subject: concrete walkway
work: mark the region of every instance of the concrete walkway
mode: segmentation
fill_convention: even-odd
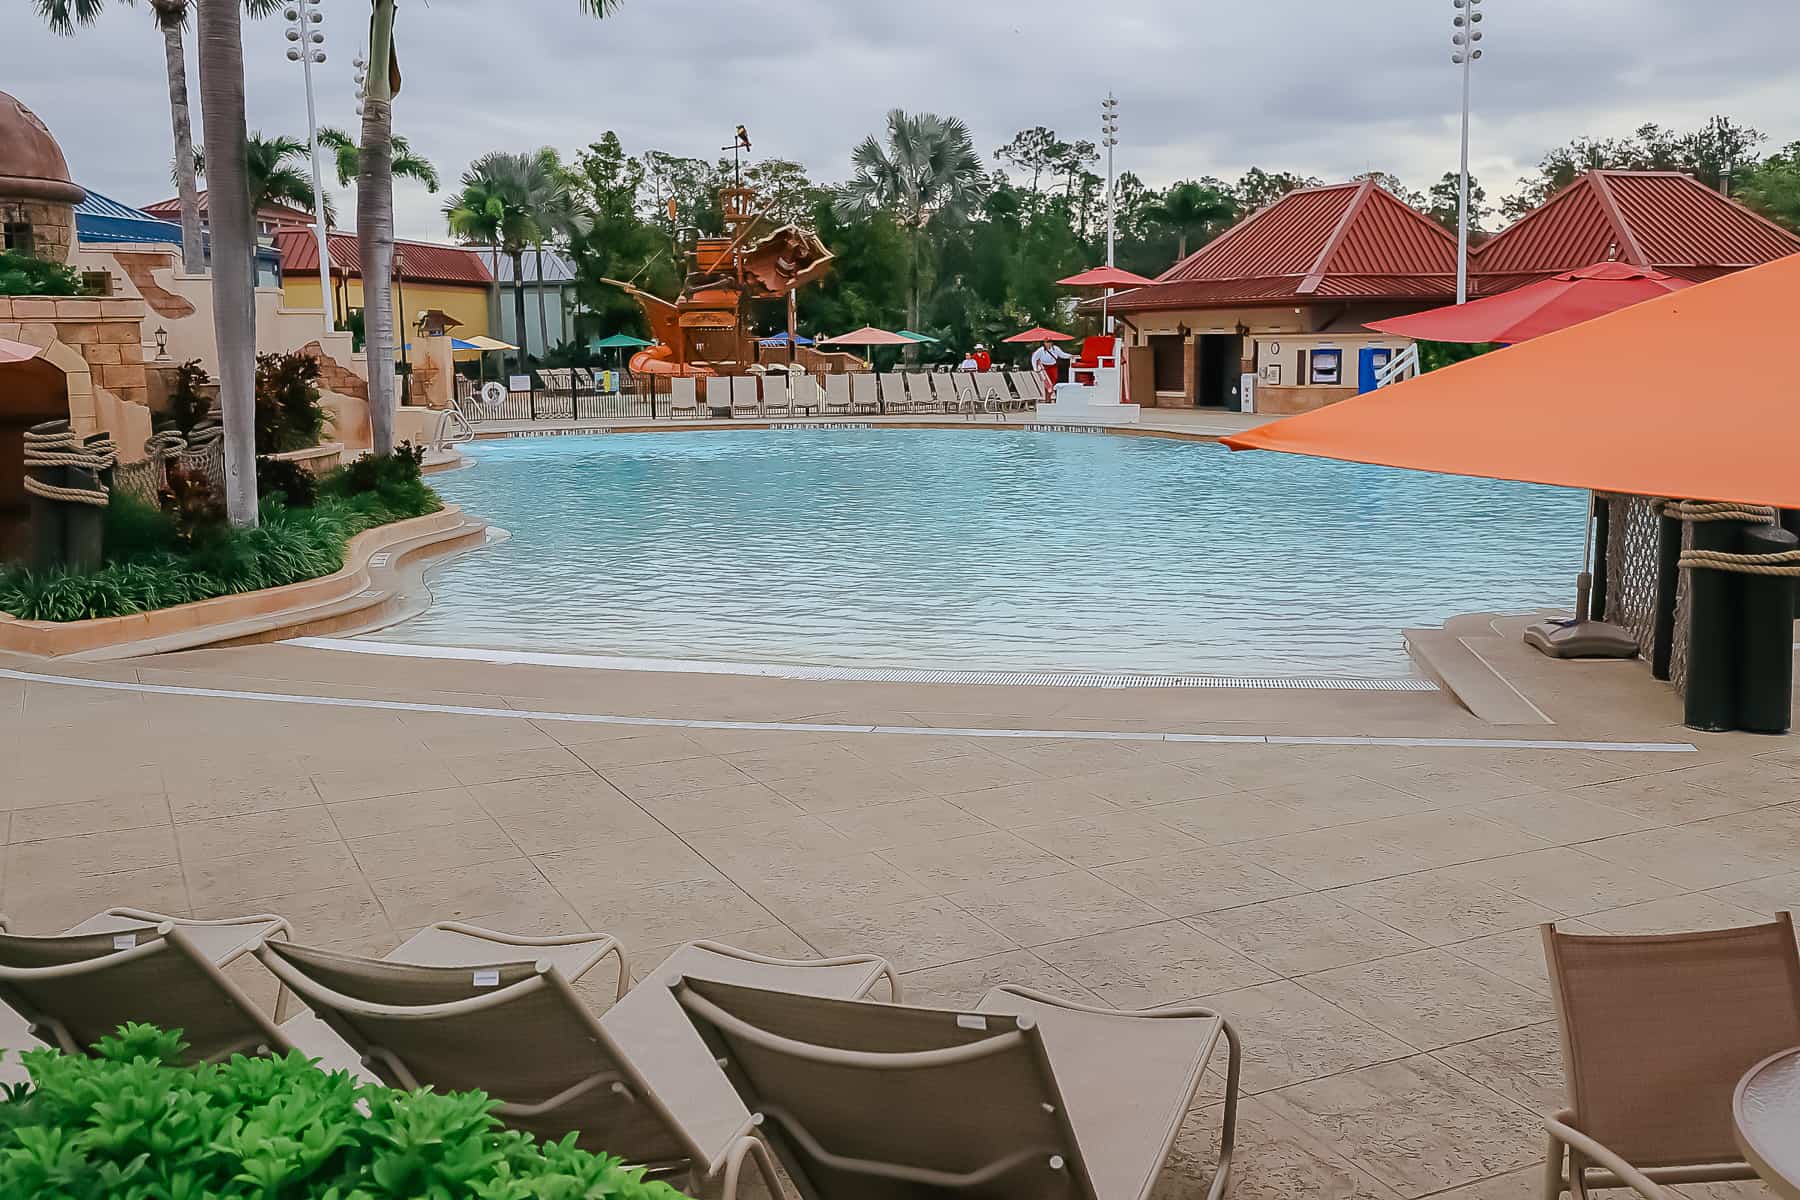
[[[287,915],[304,941],[380,954],[428,921],[454,917],[526,933],[596,928],[623,937],[640,975],[682,940],[705,936],[780,955],[875,952],[891,956],[914,1000],[961,1005],[1003,980],[1128,1007],[1203,1000],[1238,1021],[1248,1054],[1237,1198],[1449,1196],[1469,1200],[1538,1196],[1541,1114],[1561,1104],[1560,1062],[1535,925],[1627,932],[1745,923],[1800,902],[1800,751],[1792,739],[1689,736],[1672,697],[1647,680],[1595,675],[1602,703],[1576,704],[1583,677],[1570,673],[1558,696],[1564,723],[1526,729],[1482,725],[1440,693],[1140,691],[827,682],[595,671],[390,658],[274,646],[194,652],[92,668],[8,658],[0,668],[71,678],[38,683],[0,674],[0,764],[10,785],[1,902],[19,930],[48,932],[119,903],[205,917],[266,910]],[[1205,1087],[1159,1194],[1204,1195],[1220,1083]],[[1145,734],[1430,738],[1417,744],[1206,743]],[[1695,752],[1608,751],[1528,744],[1540,738],[1694,745]],[[851,732],[821,725],[952,729],[944,734]],[[1684,1189],[1697,1197],[1765,1194],[1748,1185]],[[716,728],[693,722],[782,722],[797,729]]]

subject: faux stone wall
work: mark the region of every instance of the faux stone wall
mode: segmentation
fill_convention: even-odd
[[[75,220],[72,205],[34,200],[7,200],[3,207],[7,221],[23,221],[32,227],[33,257],[63,265],[69,261],[75,238]]]
[[[104,429],[116,436],[123,459],[141,457],[143,438],[149,431],[148,396],[142,346],[142,323],[147,311],[142,301],[98,298],[39,297],[0,297],[0,337],[44,348],[43,357],[65,371],[72,424],[83,433]]]

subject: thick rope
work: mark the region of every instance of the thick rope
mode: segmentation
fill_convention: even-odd
[[[1741,554],[1704,550],[1691,550],[1682,552],[1679,562],[1683,569],[1702,569],[1761,576],[1800,577],[1800,549],[1762,554]]]
[[[116,466],[116,448],[110,438],[101,437],[87,443],[71,429],[45,434],[28,429],[23,435],[24,446],[23,463],[26,472],[23,482],[24,489],[28,494],[55,501],[104,507],[109,503],[110,495],[105,485],[97,483],[91,487],[72,487],[53,484],[38,479],[30,473],[33,469],[63,467],[100,472]]]
[[[1659,514],[1688,523],[1706,523],[1722,521],[1740,521],[1761,525],[1773,525],[1778,523],[1774,508],[1746,505],[1735,502],[1708,502],[1661,500],[1653,503],[1653,509]]]

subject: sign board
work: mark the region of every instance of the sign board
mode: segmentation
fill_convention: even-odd
[[[1240,390],[1241,411],[1248,413],[1255,412],[1255,393],[1258,377],[1256,373],[1243,373],[1241,377]]]
[[[509,389],[513,392],[527,392],[532,390],[532,383],[530,375],[513,375],[509,377]]]

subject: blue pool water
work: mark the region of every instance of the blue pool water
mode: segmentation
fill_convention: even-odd
[[[1423,474],[1158,439],[971,429],[688,432],[488,442],[470,448],[478,465],[431,481],[447,499],[513,533],[511,541],[453,560],[430,577],[435,600],[428,613],[379,635],[385,641],[713,660],[870,666],[1255,674],[1406,675],[1399,629],[1469,611],[1519,609],[1566,602],[1581,555],[1583,495],[1560,489]]]

